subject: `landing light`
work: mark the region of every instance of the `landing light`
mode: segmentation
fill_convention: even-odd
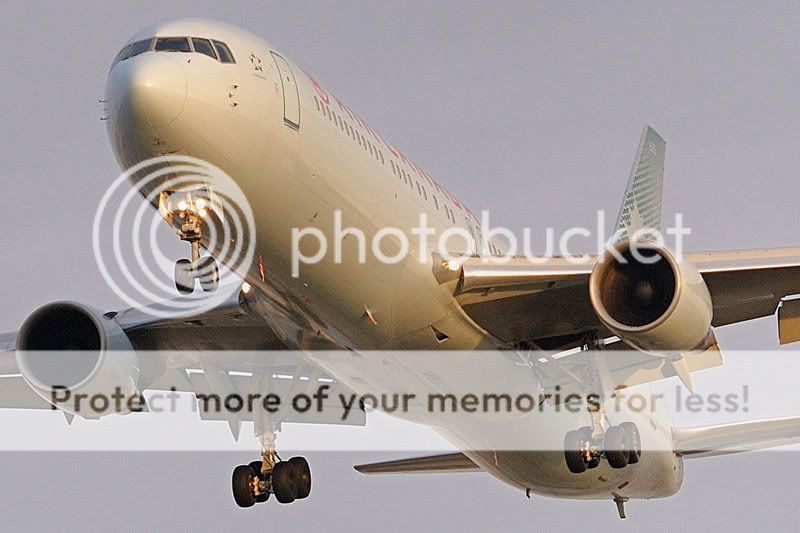
[[[181,211],[185,211],[188,207],[188,205],[186,201],[181,200],[178,204],[178,209]]]
[[[206,217],[208,213],[206,209],[202,208],[200,208],[198,213],[200,217],[204,218],[205,217]]]
[[[247,294],[251,291],[251,287],[252,288],[250,284],[246,282],[244,282],[241,287],[241,291],[245,294]]]
[[[443,264],[444,268],[448,270],[453,272],[457,272],[461,267],[460,263],[458,261],[454,260],[447,260],[449,261],[444,261]]]
[[[199,210],[202,210],[206,208],[207,204],[207,202],[203,199],[201,198],[196,201],[196,205]]]

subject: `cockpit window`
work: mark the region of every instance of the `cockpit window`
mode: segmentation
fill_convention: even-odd
[[[156,42],[155,51],[158,52],[183,52],[187,53],[192,51],[191,50],[188,38],[182,37],[168,37],[166,38],[158,38]]]
[[[120,61],[128,57],[129,52],[130,48],[131,45],[126,45],[126,46],[122,48],[115,58],[112,64],[112,66],[114,65]]]
[[[152,39],[145,39],[147,40],[138,41],[134,43],[130,46],[129,52],[125,59],[135,56],[150,50]]]
[[[222,63],[235,63],[234,58],[230,50],[226,44],[215,40],[213,43],[216,50]]]
[[[122,48],[112,63],[112,67],[120,62],[151,50],[158,52],[178,52],[189,53],[194,52],[206,55],[223,63],[235,63],[235,60],[228,46],[222,42],[205,38],[173,37],[158,37],[137,41]]]
[[[112,68],[119,62],[135,56],[150,50],[153,39],[146,39],[127,45],[120,50],[112,64]]]
[[[208,39],[193,38],[192,42],[195,52],[203,54],[208,56],[214,59],[218,59],[211,43]]]

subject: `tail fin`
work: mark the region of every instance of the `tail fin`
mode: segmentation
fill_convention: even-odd
[[[628,239],[639,230],[650,229],[661,231],[661,218],[663,179],[666,143],[660,135],[650,126],[645,126],[620,210],[614,232],[616,242]]]

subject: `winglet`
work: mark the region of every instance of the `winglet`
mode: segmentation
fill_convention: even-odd
[[[615,227],[614,236],[617,242],[627,240],[638,231],[648,229],[661,231],[661,215],[663,182],[666,142],[651,126],[645,126],[640,141],[639,145]]]

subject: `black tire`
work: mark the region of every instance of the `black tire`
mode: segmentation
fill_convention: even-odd
[[[581,449],[581,445],[583,438],[581,431],[575,430],[569,432],[565,435],[564,444],[564,457],[569,471],[575,474],[581,473],[586,471],[587,465],[583,457]]]
[[[250,468],[254,471],[255,474],[261,478],[263,476],[262,471],[262,461],[254,461],[249,464]],[[257,496],[256,497],[256,502],[261,503],[265,502],[269,499],[270,493],[266,492]]]
[[[273,467],[271,479],[272,486],[272,490],[278,502],[284,504],[292,503],[296,499],[297,489],[296,473],[294,467],[288,462],[284,461],[280,461]]]
[[[215,292],[219,286],[220,277],[218,265],[214,257],[206,256],[199,259],[197,263],[196,272],[201,287],[204,292]]]
[[[593,432],[591,426],[584,426],[579,429],[581,433],[584,441],[589,442],[592,440],[592,436]],[[587,462],[587,469],[593,469],[600,465],[600,457],[594,457]]]
[[[623,468],[628,464],[628,453],[626,433],[621,426],[610,426],[605,433],[604,446],[606,459],[611,467],[616,469]]]
[[[253,493],[251,487],[252,481],[256,474],[249,465],[240,465],[234,469],[232,477],[232,488],[234,500],[239,507],[244,508],[252,507],[256,502],[256,498]]]
[[[174,280],[176,288],[179,294],[186,295],[194,293],[195,283],[195,279],[193,276],[191,261],[187,259],[181,259],[176,262],[174,270]]]
[[[628,437],[629,449],[628,460],[628,464],[637,464],[642,454],[641,438],[637,425],[631,422],[625,422],[619,425],[625,432]]]
[[[308,497],[311,491],[311,471],[308,462],[304,457],[298,456],[290,459],[289,462],[295,470],[297,484],[296,497],[298,499],[304,499]]]

